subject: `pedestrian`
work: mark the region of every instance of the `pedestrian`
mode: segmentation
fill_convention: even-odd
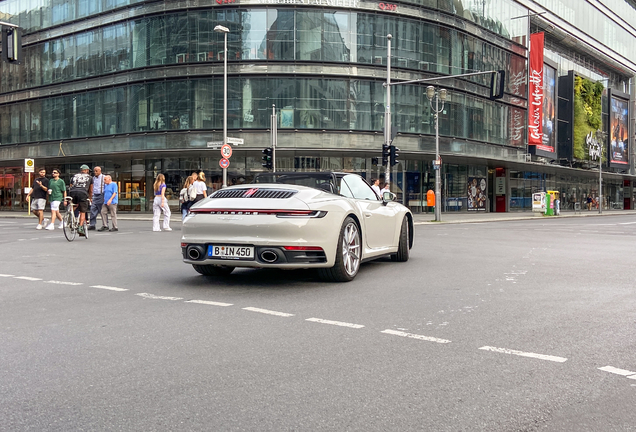
[[[51,213],[51,220],[50,225],[45,229],[50,230],[56,229],[54,224],[57,218],[60,221],[59,228],[63,229],[63,218],[59,209],[61,202],[67,197],[66,189],[66,185],[64,180],[60,178],[60,172],[57,168],[52,171],[53,180],[52,178],[49,182],[49,194]]]
[[[171,213],[165,195],[166,187],[164,174],[158,174],[154,184],[153,218],[153,232],[161,231],[159,221],[162,210],[164,214],[163,227],[163,231],[172,231],[169,225]]]
[[[180,195],[179,199],[181,206],[182,216],[182,220],[185,219],[190,207],[194,202],[196,198],[196,193],[194,189],[192,175],[186,178],[183,189],[180,191]]]
[[[41,230],[43,228],[44,218],[44,212],[46,204],[46,199],[48,192],[49,181],[46,177],[46,169],[42,168],[38,171],[39,177],[35,179],[33,187],[26,196],[27,203],[30,197],[32,198],[31,205],[34,215],[38,217],[38,224],[35,229]]]
[[[89,173],[90,169],[85,163],[80,168],[80,172],[74,175],[70,183],[69,194],[73,199],[72,203],[76,206],[73,211],[79,211],[79,226],[78,233],[83,236],[84,234],[84,225],[86,217],[86,213],[89,212],[90,208],[88,204],[88,200],[92,193],[93,186],[91,177]]]
[[[593,200],[591,196],[591,195],[588,194],[586,201],[587,207],[589,212],[592,208],[592,204]]]
[[[381,191],[381,192],[380,196],[382,197],[385,192],[390,192],[390,184],[387,182],[385,182],[383,187]]]
[[[117,183],[112,182],[112,177],[109,175],[104,175],[104,191],[103,195],[104,203],[101,209],[101,214],[104,225],[97,231],[104,231],[108,230],[111,232],[118,232],[117,221],[118,189]],[[108,229],[109,223],[108,216],[110,213],[112,228]]]
[[[196,178],[194,178],[194,187],[196,193],[196,197],[193,203],[195,203],[207,197],[207,186],[205,180],[205,175],[203,171],[199,171]],[[193,176],[194,177],[194,173]]]
[[[92,202],[90,208],[90,221],[88,229],[91,230],[96,230],[97,214],[101,215],[101,210],[104,202],[104,198],[103,194],[104,190],[104,176],[102,173],[101,167],[95,165],[93,172],[92,185],[93,183]],[[102,216],[102,227],[105,227],[105,222]]]
[[[378,197],[381,198],[381,193],[379,185],[381,180],[374,178],[371,179],[372,188]]]

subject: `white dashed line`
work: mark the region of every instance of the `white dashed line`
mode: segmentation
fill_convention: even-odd
[[[83,285],[83,283],[71,282],[59,281],[52,280],[48,281],[43,281],[46,283],[56,284],[67,285],[75,285],[73,286],[79,285]]]
[[[618,375],[625,376],[631,379],[636,379],[636,372],[634,372],[609,366],[605,366],[597,369],[614,374]]]
[[[272,315],[283,317],[291,317],[295,315],[293,314],[275,311],[267,310],[268,309],[263,309],[251,307],[247,307],[242,309],[245,310],[255,312]]]
[[[489,351],[520,356],[556,362],[563,362],[567,361],[567,358],[560,357],[548,355],[525,352],[503,348],[499,348],[487,346],[485,346],[478,349]]]
[[[4,274],[0,274],[0,277],[14,277],[14,275]]]
[[[306,321],[316,322],[318,323],[327,324],[346,327],[357,329],[362,328],[365,326],[363,325],[344,322],[334,321],[317,318],[308,318],[310,319],[306,319]]]
[[[223,307],[232,306],[233,304],[219,302],[200,300],[190,300],[184,302],[188,303],[192,303],[209,305],[216,306],[221,306]]]
[[[108,290],[115,291],[128,291],[128,289],[121,288],[108,286],[97,285],[95,286],[90,286],[91,288],[95,288]]]
[[[34,281],[39,281],[43,280],[41,278],[37,278],[24,276],[14,276],[14,278],[23,280]]]
[[[447,343],[451,343],[451,341],[443,339],[432,337],[422,335],[414,334],[398,331],[388,329],[380,332],[382,333],[409,338],[433,342],[446,344]]]
[[[179,300],[183,300],[183,298],[177,297],[159,296],[147,293],[138,293],[134,295],[149,299],[168,300],[174,301]]]

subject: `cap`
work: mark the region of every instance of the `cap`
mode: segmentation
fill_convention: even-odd
[[[85,164],[83,164],[80,168],[80,170],[90,170],[89,166],[88,166]]]

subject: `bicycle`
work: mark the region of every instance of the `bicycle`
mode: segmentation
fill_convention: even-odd
[[[65,199],[65,203],[67,207],[66,213],[63,218],[63,231],[66,238],[69,242],[73,241],[79,231],[80,226],[79,221],[79,214],[75,215],[74,206],[72,201],[72,197],[68,196]],[[84,237],[88,240],[88,224],[89,216],[87,211],[83,226],[84,230]]]

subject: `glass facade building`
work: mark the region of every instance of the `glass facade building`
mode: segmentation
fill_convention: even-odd
[[[227,183],[247,182],[261,170],[260,151],[269,146],[272,105],[278,114],[277,168],[293,170],[345,170],[371,177],[384,177],[384,169],[372,163],[381,152],[386,101],[387,35],[392,34],[391,81],[430,79],[450,92],[439,121],[444,211],[468,211],[467,184],[482,177],[488,185],[487,211],[527,210],[532,191],[551,189],[576,197],[594,192],[594,166],[550,161],[527,154],[528,99],[527,78],[529,32],[546,32],[545,56],[557,78],[573,70],[627,96],[633,112],[633,77],[636,70],[636,12],[628,2],[617,0],[594,1],[575,8],[571,1],[457,0],[418,0],[389,3],[354,0],[226,0],[154,1],[132,0],[0,0],[0,19],[22,27],[24,61],[20,64],[0,63],[0,210],[21,210],[25,178],[22,168],[23,158],[35,158],[37,165],[61,168],[67,178],[83,163],[103,166],[120,185],[123,195],[122,211],[148,211],[153,180],[158,172],[165,173],[171,190],[177,192],[185,176],[197,168],[206,171],[210,190],[220,187],[219,151],[207,144],[222,139],[224,59],[228,64],[228,135],[243,138],[246,144],[234,147]],[[401,148],[401,162],[392,169],[391,184],[399,199],[416,211],[425,211],[425,192],[433,187],[435,139],[434,115],[425,92],[428,82],[394,86],[391,90],[392,125],[399,132],[394,144]],[[633,207],[634,156],[626,167],[605,169],[606,208]],[[447,78],[455,75],[492,70],[506,70],[505,95],[501,100],[489,99],[489,77]],[[213,32],[217,24],[228,28],[226,53],[223,34]],[[497,204],[497,195],[506,197],[503,207]]]

